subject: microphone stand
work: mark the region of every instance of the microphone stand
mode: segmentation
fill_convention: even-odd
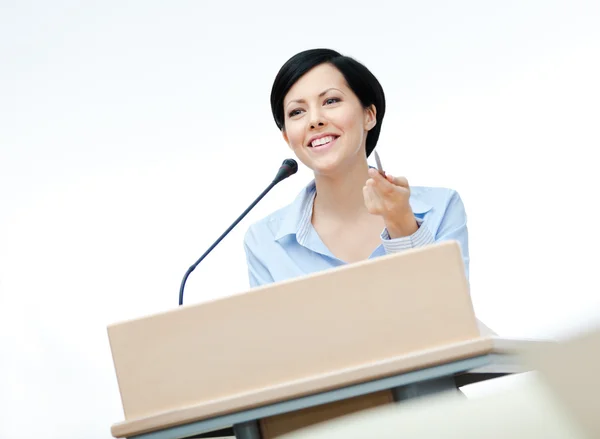
[[[181,283],[179,293],[179,306],[183,305],[183,298],[185,285],[188,278],[198,265],[221,241],[250,211],[273,187],[286,178],[297,172],[297,164],[295,160],[291,159],[285,159],[274,180],[269,185],[253,202],[229,227],[206,251],[194,264],[189,267],[184,276]]]

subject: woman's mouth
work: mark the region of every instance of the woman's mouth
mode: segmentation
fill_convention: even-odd
[[[308,147],[315,151],[323,151],[330,148],[334,144],[338,137],[339,136],[330,135],[321,137],[312,141]]]

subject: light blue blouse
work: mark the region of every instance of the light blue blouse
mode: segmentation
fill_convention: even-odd
[[[250,287],[254,287],[280,281],[339,266],[345,263],[334,256],[323,243],[311,223],[313,204],[316,192],[314,179],[298,195],[292,203],[272,213],[249,227],[244,238],[244,245],[247,261]],[[390,239],[386,229],[381,232],[381,243],[369,257],[372,258],[446,240],[457,240],[461,248],[467,279],[469,278],[469,259],[467,221],[465,209],[459,194],[453,189],[433,187],[411,187],[411,196],[409,201],[419,226],[418,230],[411,236],[394,239]]]

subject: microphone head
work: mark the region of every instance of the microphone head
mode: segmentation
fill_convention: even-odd
[[[296,173],[298,169],[298,163],[293,159],[289,158],[284,160],[274,180],[275,183],[278,183],[283,180]]]
[[[298,168],[298,164],[297,163],[294,159],[288,158],[283,161],[282,166],[286,166],[290,168],[290,175],[291,175],[297,172]]]

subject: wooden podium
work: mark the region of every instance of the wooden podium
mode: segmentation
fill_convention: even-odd
[[[437,392],[454,391],[462,385],[526,370],[519,354],[534,342],[503,339],[481,333],[473,309],[458,242],[445,242],[249,290],[244,293],[205,303],[188,306],[108,326],[108,333],[125,417],[125,421],[112,425],[113,437],[144,439],[180,439],[232,427],[236,437],[245,439],[274,438],[303,427],[353,412]]]

